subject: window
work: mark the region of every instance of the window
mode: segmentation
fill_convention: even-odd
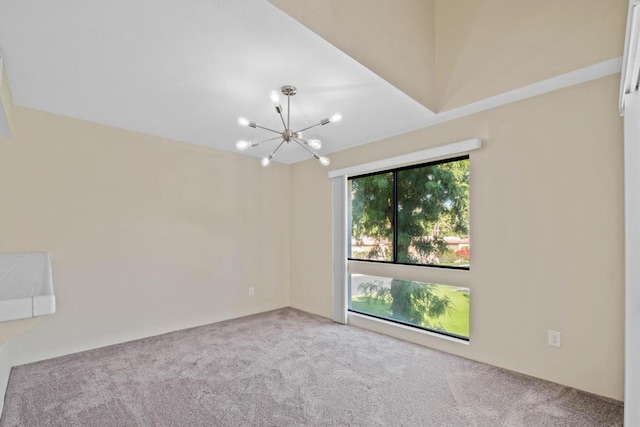
[[[403,280],[359,274],[350,274],[349,289],[350,310],[356,312],[420,328],[434,331],[458,338],[469,340],[469,289],[465,288],[424,282]]]
[[[469,288],[446,284],[404,280],[405,265],[447,268],[457,270],[468,270],[470,265],[469,206],[469,156],[461,157],[352,177],[348,179],[347,191],[350,195],[350,213],[347,221],[350,226],[348,307],[350,311],[448,335],[465,340],[469,340]],[[372,268],[362,261],[391,264],[383,269],[385,277],[367,273]]]
[[[349,178],[351,201],[351,233],[349,259],[468,269],[470,254],[469,223],[469,157],[464,157]]]

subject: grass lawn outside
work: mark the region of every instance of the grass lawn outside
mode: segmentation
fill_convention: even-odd
[[[461,292],[455,287],[443,285],[433,285],[440,296],[445,296],[449,298],[453,308],[451,312],[436,319],[431,319],[425,316],[425,320],[431,325],[436,326],[428,329],[437,329],[449,333],[469,338],[469,294],[466,292]],[[382,302],[377,300],[366,301],[365,297],[361,295],[352,297],[351,306],[352,309],[358,311],[392,319],[390,308],[391,304]]]

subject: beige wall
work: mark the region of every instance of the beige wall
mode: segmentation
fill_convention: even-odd
[[[57,314],[43,317],[31,332],[13,340],[14,363],[18,364],[290,305],[288,287],[289,239],[289,166],[278,164],[264,170],[257,159],[112,128],[22,108],[13,109],[13,138],[0,138],[0,251],[50,251],[57,302]],[[249,286],[255,286],[255,297],[248,296]]]
[[[14,338],[26,333],[30,331],[38,322],[40,318],[36,317],[37,318],[32,318],[9,321],[0,322],[0,346]]]
[[[332,154],[332,170],[475,137],[483,138],[484,148],[471,154],[471,198],[472,266],[470,272],[462,272],[414,267],[411,278],[471,286],[471,340],[469,346],[415,333],[405,333],[404,338],[470,358],[617,399],[622,399],[623,377],[624,284],[623,279],[623,182],[622,121],[617,112],[617,90],[620,78],[616,75],[530,99],[365,146]],[[331,198],[327,171],[312,161],[291,166],[291,305],[327,317],[332,317]],[[547,329],[561,330],[564,344],[558,349],[547,345]]]
[[[539,0],[534,2],[525,0],[436,0],[436,51],[437,99],[438,111],[443,111],[492,96],[622,55],[628,4],[628,0]]]
[[[322,0],[310,1],[288,0],[269,0],[276,6],[411,97],[431,109],[436,108],[435,69],[435,53],[434,0],[402,0],[401,4],[396,0]]]
[[[276,6],[433,111],[441,112],[617,57],[622,55],[628,0],[539,0],[535,2],[524,0],[320,0],[314,1],[270,0]]]

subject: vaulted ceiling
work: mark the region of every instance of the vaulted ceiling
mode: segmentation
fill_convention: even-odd
[[[334,152],[420,127],[433,113],[265,0],[197,0],[186,2],[178,0],[95,0],[90,2],[75,0],[17,2],[9,0],[0,0],[0,45],[15,105],[224,150],[235,150],[236,139],[259,139],[271,136],[268,132],[237,126],[236,119],[240,114],[267,127],[279,129],[282,125],[268,98],[269,91],[285,85],[296,85],[298,93],[292,100],[292,128],[302,128],[340,111],[346,117],[342,123],[318,128],[308,134],[324,140],[323,153]],[[301,148],[283,147],[274,160],[290,163],[310,158]],[[257,157],[263,156],[275,147],[267,144],[246,153]]]
[[[627,0],[541,0],[535,3],[506,0],[319,0],[304,3],[297,0],[140,0],[133,2],[122,0],[34,0],[26,2],[0,0],[0,44],[15,105],[210,147],[233,151],[237,139],[262,139],[273,135],[265,131],[238,127],[235,119],[241,115],[278,131],[282,125],[269,100],[268,92],[284,85],[296,85],[299,94],[292,98],[292,128],[303,128],[339,111],[346,117],[341,124],[318,127],[305,135],[320,138],[324,144],[322,154],[338,151],[423,127],[457,115],[455,110],[478,101],[616,57],[622,53]],[[301,148],[285,146],[274,160],[292,164],[310,157]],[[274,142],[243,153],[261,158],[274,148]],[[0,136],[7,124],[0,110]],[[0,98],[6,99],[6,84],[0,87]]]

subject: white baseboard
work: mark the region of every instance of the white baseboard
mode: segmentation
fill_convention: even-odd
[[[8,384],[11,367],[9,355],[9,343],[5,343],[0,346],[0,417],[1,417],[4,404],[5,396]]]

